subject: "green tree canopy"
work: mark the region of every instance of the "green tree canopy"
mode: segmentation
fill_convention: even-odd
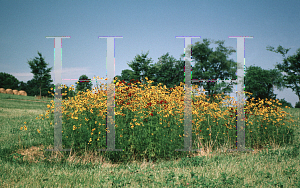
[[[82,75],[79,77],[78,84],[76,81],[75,85],[76,83],[76,88],[75,92],[77,95],[80,91],[82,92],[86,92],[86,91],[88,88],[91,92],[92,88],[92,84],[93,85],[91,81],[91,79],[89,79],[86,75]]]
[[[156,78],[152,75],[154,74],[152,68],[151,70],[151,65],[148,64],[152,63],[152,62],[151,58],[147,58],[147,55],[150,53],[148,52],[145,54],[143,54],[135,56],[134,60],[128,63],[127,63],[131,68],[132,70],[127,69],[123,70],[122,71],[121,76],[117,75],[114,79],[119,79],[119,81],[123,81],[127,83],[133,83],[133,80],[141,82],[142,84],[146,84],[146,82],[145,78],[148,77],[148,80],[153,80]]]
[[[216,41],[215,44],[219,44],[215,51],[208,46],[212,43],[207,39],[203,39],[203,43],[197,42],[188,48],[192,48],[192,57],[195,63],[192,69],[192,79],[214,80],[218,79],[222,80],[237,79],[236,73],[237,69],[237,63],[227,57],[236,51],[230,47],[224,47],[224,41]],[[158,62],[150,65],[151,61],[151,58],[147,58],[148,52],[145,54],[137,55],[133,61],[128,64],[133,70],[123,70],[121,76],[116,76],[119,80],[123,80],[127,82],[132,82],[132,80],[139,80],[143,79],[143,83],[145,83],[145,77],[155,82],[151,85],[157,86],[160,82],[168,88],[179,86],[181,82],[184,83],[184,72],[185,60],[177,60],[167,53],[158,58]],[[291,84],[295,86],[291,86],[298,94],[300,91],[298,86],[300,73],[299,72],[299,54],[288,58],[285,66],[290,68],[284,68],[278,64],[278,69],[266,70],[253,66],[248,67],[245,72],[245,90],[254,94],[250,97],[265,99],[276,98],[273,88],[274,86],[281,90],[288,84]],[[227,94],[232,93],[233,87],[237,83],[219,82],[192,82],[193,85],[203,86],[203,87],[207,92],[207,96],[213,101],[213,95],[224,93],[223,98]],[[279,47],[277,51],[283,54],[289,51]],[[281,75],[279,68],[289,74],[289,77]],[[294,72],[289,72],[288,69],[294,70]],[[291,62],[291,65],[287,65],[287,62]],[[184,57],[183,53],[180,57]]]
[[[114,80],[116,78],[117,78],[121,81],[124,80],[126,82],[130,82],[131,79],[133,79],[133,71],[128,69],[124,69],[126,70],[122,70],[121,75],[122,76],[117,76],[119,75],[115,76]]]
[[[154,86],[158,86],[161,82],[162,86],[166,85],[167,88],[172,88],[181,84],[179,82],[183,82],[184,74],[184,61],[177,61],[174,57],[170,57],[168,53],[160,57],[158,62],[150,65],[151,61],[151,58],[147,58],[148,53],[136,56],[134,61],[133,61],[128,64],[132,69],[131,71],[127,69],[122,71],[121,76],[116,76],[120,81],[124,80],[124,82],[130,83],[134,83],[138,81],[144,84],[146,84],[145,76],[150,80],[155,81],[150,85]]]
[[[195,63],[194,67],[192,67],[192,79],[205,80],[214,80],[218,79],[222,80],[229,79],[237,79],[236,75],[237,67],[237,63],[232,60],[228,60],[228,56],[232,54],[230,53],[237,52],[231,47],[223,47],[224,41],[217,41],[213,43],[218,44],[218,46],[214,52],[212,48],[208,46],[212,43],[207,39],[203,39],[203,43],[197,42],[192,46],[192,57]],[[207,95],[213,102],[213,95],[220,94],[224,93],[223,98],[226,93],[232,93],[232,85],[236,83],[231,84],[226,82],[194,82],[193,85],[203,86],[203,88],[207,91]],[[184,58],[184,53],[180,56]]]
[[[27,90],[27,84],[22,81],[20,81],[19,84],[19,89],[18,90],[28,91]]]
[[[169,56],[169,53],[164,54],[166,55],[162,55],[159,59],[158,57],[158,62],[154,64],[151,68],[152,72],[155,76],[153,80],[154,81],[156,81],[152,84],[156,86],[161,82],[163,87],[164,85],[168,88],[172,88],[180,85],[180,82],[183,82],[184,76],[184,71],[183,69],[184,65],[184,61],[177,61],[173,56]]]
[[[146,83],[145,81],[145,77],[148,77],[148,79],[152,79],[155,77],[149,73],[152,71],[150,71],[151,67],[149,64],[152,63],[152,58],[147,58],[147,56],[149,53],[150,52],[145,53],[147,54],[137,55],[134,60],[128,63],[128,64],[132,69],[133,71],[131,72],[127,71],[127,76],[130,75],[132,76],[131,79],[138,80],[143,80],[142,84]]]
[[[28,63],[32,71],[30,72],[34,74],[34,78],[31,81],[35,83],[39,90],[39,95],[42,96],[48,96],[48,91],[50,91],[51,82],[53,82],[53,80],[51,80],[51,76],[50,74],[52,67],[51,68],[47,68],[47,65],[50,65],[46,63],[40,52],[38,52],[39,58],[37,57],[34,58],[36,59],[29,61],[28,62]],[[35,85],[33,89],[36,88]]]
[[[167,53],[158,58],[158,62],[152,65],[148,65],[151,63],[151,59],[147,58],[148,52],[139,56],[139,55],[135,57],[134,61],[128,64],[133,70],[122,70],[121,78],[128,82],[132,79],[137,80],[143,79],[145,84],[145,77],[154,81],[153,86],[157,86],[160,82],[168,88],[172,88],[176,86],[180,86],[180,82],[184,83],[184,72],[185,60],[177,60]],[[192,76],[193,79],[203,79],[207,80],[212,79],[236,79],[236,63],[232,60],[227,60],[229,55],[236,51],[223,46],[224,41],[220,41],[214,42],[219,45],[214,52],[212,48],[209,48],[210,42],[208,39],[203,39],[203,43],[196,42],[192,47],[192,56],[195,61],[195,66],[193,67]],[[209,98],[213,98],[213,94],[229,93],[232,92],[232,87],[230,83],[202,82],[194,82],[193,85],[203,86],[208,93]],[[184,57],[183,53],[180,57]]]
[[[288,75],[284,75],[283,78],[283,79],[285,83],[285,87],[290,88],[295,92],[299,99],[299,104],[300,102],[300,48],[295,52],[297,53],[293,55],[286,58],[285,59],[285,54],[287,54],[290,49],[285,49],[281,46],[279,45],[275,51],[274,48],[275,47],[267,46],[267,50],[277,53],[280,53],[284,57],[283,62],[282,64],[278,63],[277,62],[275,67],[279,69],[281,71],[286,73]]]
[[[26,91],[28,96],[33,96],[41,94],[39,93],[36,80],[32,79],[32,80],[27,81],[26,86],[26,90],[24,91]]]
[[[4,72],[0,72],[0,88],[8,89],[17,90],[19,89],[19,80],[12,75]]]
[[[249,103],[251,98],[254,98],[255,100],[264,99],[269,99],[267,100],[273,99],[275,100],[277,95],[275,93],[274,95],[273,86],[275,86],[280,90],[282,90],[284,84],[283,80],[283,76],[279,70],[275,69],[269,70],[265,70],[260,67],[256,66],[249,66],[251,67],[246,67],[245,84],[245,91],[252,93],[252,94],[247,100]],[[256,103],[255,101],[252,102]]]

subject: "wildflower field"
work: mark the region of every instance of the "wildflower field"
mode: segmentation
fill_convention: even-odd
[[[236,135],[236,108],[232,99],[230,104],[223,102],[230,97],[223,95],[216,95],[213,99],[209,99],[204,95],[192,96],[193,149],[201,149],[201,152],[184,152],[175,150],[184,148],[184,92],[181,85],[170,90],[164,86],[154,87],[146,78],[148,85],[138,85],[117,81],[115,87],[115,149],[123,149],[123,151],[96,151],[100,149],[106,149],[106,133],[107,93],[102,88],[96,88],[92,91],[80,92],[75,96],[62,101],[62,137],[63,149],[71,149],[71,152],[49,152],[44,149],[53,149],[54,139],[54,101],[46,99],[36,99],[30,96],[19,96],[0,94],[1,138],[0,168],[5,170],[0,172],[0,181],[3,185],[24,186],[33,187],[38,186],[71,187],[75,186],[102,187],[213,187],[274,186],[295,187],[300,186],[299,159],[299,115],[300,109],[293,109],[282,107],[278,100],[255,101],[245,106],[245,142],[246,148],[252,148],[253,152],[243,152],[227,153],[226,149],[235,149]]]

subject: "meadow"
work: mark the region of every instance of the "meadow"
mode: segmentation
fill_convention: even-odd
[[[0,141],[1,145],[0,156],[0,183],[4,187],[153,187],[300,187],[299,158],[300,135],[299,120],[300,109],[282,107],[274,100],[260,100],[246,105],[245,110],[245,141],[246,148],[252,148],[254,152],[225,152],[229,149],[235,149],[236,133],[236,107],[231,107],[222,102],[230,97],[215,96],[213,102],[202,95],[192,97],[193,133],[193,149],[201,149],[201,152],[190,152],[174,151],[184,147],[183,90],[181,86],[169,91],[164,87],[155,87],[149,86],[152,81],[147,81],[148,84],[130,88],[123,82],[116,82],[115,109],[115,137],[116,149],[124,149],[124,151],[112,152],[96,151],[106,147],[106,92],[100,89],[94,88],[95,94],[90,91],[82,92],[74,97],[63,100],[62,111],[63,129],[62,136],[64,149],[72,148],[71,152],[49,152],[44,149],[53,149],[54,139],[54,102],[50,99],[40,99],[30,96],[18,96],[6,94],[0,94],[0,128],[1,134]]]

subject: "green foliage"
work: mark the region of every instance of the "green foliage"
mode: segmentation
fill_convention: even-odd
[[[296,101],[295,108],[300,108],[300,101],[298,101],[297,103]]]
[[[62,88],[61,92],[62,94],[66,92],[68,94],[66,95],[62,95],[62,99],[68,99],[68,97],[72,98],[73,97],[76,95],[75,91],[71,90],[68,90],[71,88],[67,86],[65,87],[67,88],[63,87]]]
[[[86,91],[88,88],[91,92],[92,88],[92,82],[90,80],[92,79],[90,79],[85,75],[81,75],[79,78],[78,82],[80,83],[75,82],[77,83],[75,83],[76,85],[76,94],[80,93],[79,92],[79,91],[86,92]]]
[[[23,83],[23,87],[20,86],[20,88],[24,88],[22,90],[26,91],[28,96],[40,96],[40,90],[41,92],[41,96],[46,96],[51,97],[52,95],[48,93],[48,91],[51,92],[50,88],[52,87],[53,89],[54,85],[55,84],[50,84],[45,86],[39,90],[39,86],[36,80],[34,79],[27,81],[27,83]]]
[[[289,108],[293,108],[291,104],[292,103],[287,102],[285,99],[284,97],[284,99],[280,99],[279,102],[280,103],[283,105],[279,105],[284,108],[286,106],[291,107]]]
[[[276,65],[277,69],[265,70],[256,66],[251,66],[246,69],[245,73],[245,90],[254,94],[247,100],[249,101],[253,96],[256,100],[261,99],[276,99],[276,94],[274,94],[273,86],[280,90],[286,87],[294,89],[299,97],[300,90],[296,83],[300,80],[299,75],[299,67],[300,48],[297,54],[284,60],[284,65]],[[159,61],[153,65],[150,65],[151,61],[151,58],[147,58],[148,52],[145,54],[137,55],[133,61],[128,64],[133,70],[123,70],[121,76],[116,76],[119,80],[123,80],[128,83],[132,79],[140,81],[143,79],[143,83],[145,83],[145,77],[153,81],[152,85],[156,86],[160,83],[168,88],[180,85],[180,82],[184,83],[184,73],[185,61],[175,59],[167,53],[159,58]],[[203,43],[196,42],[192,47],[192,55],[195,65],[193,66],[192,79],[202,79],[206,80],[215,79],[219,79],[223,80],[228,79],[236,79],[236,62],[227,59],[228,55],[237,51],[223,46],[224,41],[218,41],[214,43],[219,45],[214,52],[209,46],[212,43],[207,39],[203,39]],[[219,102],[214,100],[213,96],[223,93],[227,94],[232,92],[232,85],[237,83],[227,83],[223,82],[219,83],[215,82],[196,82],[192,85],[204,86],[203,87],[207,92],[207,96],[212,101]],[[281,46],[277,48],[277,52],[284,54],[288,52],[288,49],[283,49]],[[283,76],[280,71],[284,71],[290,76]],[[185,53],[180,56],[185,58]],[[270,52],[275,48],[269,48]],[[294,84],[294,86],[290,86],[287,84]],[[295,72],[291,72],[292,69]],[[291,65],[288,64],[289,61]]]
[[[128,82],[132,79],[141,81],[142,78],[145,84],[145,77],[148,77],[148,79],[154,81],[153,86],[157,86],[160,82],[168,88],[172,88],[175,86],[180,86],[180,82],[184,83],[184,75],[185,61],[177,60],[168,53],[160,57],[158,62],[153,65],[148,65],[151,63],[151,59],[147,58],[148,53],[136,56],[134,60],[128,64],[133,70],[123,70],[121,76],[117,76],[122,80]],[[234,50],[223,47],[224,41],[220,41],[214,42],[219,45],[214,53],[209,47],[210,43],[209,40],[204,38],[203,43],[196,42],[196,44],[192,46],[192,56],[196,63],[193,68],[192,79],[203,79],[207,80],[212,79],[236,79],[235,72],[236,74],[236,63],[232,60],[227,60],[227,56],[236,51]],[[213,94],[228,93],[232,92],[232,87],[230,83],[202,82],[192,83],[194,85],[204,86],[204,90],[208,91],[207,97],[213,98]],[[185,57],[183,53],[180,57]]]
[[[279,71],[275,69],[269,70],[265,70],[260,67],[256,66],[251,66],[246,69],[245,82],[245,91],[252,93],[254,93],[248,99],[249,103],[252,97],[256,99],[254,100],[263,99],[276,99],[276,94],[273,93],[273,85],[276,85],[280,90],[283,85],[282,75]]]
[[[285,83],[285,87],[290,88],[295,92],[299,99],[300,99],[300,53],[300,47],[296,52],[296,54],[285,58],[285,54],[291,49],[285,49],[281,46],[279,45],[275,51],[273,47],[268,46],[267,49],[268,50],[273,52],[282,54],[283,58],[284,56],[283,63],[281,64],[276,63],[276,68],[277,68],[281,71],[285,72],[288,75],[284,75],[283,78],[283,79]]]
[[[48,93],[48,91],[51,92],[50,88],[55,85],[53,84],[48,84],[44,86],[41,90],[42,96],[46,96],[51,97],[52,95]]]
[[[151,66],[148,65],[152,62],[151,58],[147,58],[147,56],[149,53],[150,52],[145,53],[147,54],[137,55],[134,60],[127,64],[132,68],[133,71],[128,70],[124,71],[124,73],[125,81],[129,82],[129,75],[130,77],[130,81],[131,79],[138,80],[143,80],[142,84],[143,83],[145,83],[145,77],[149,77],[147,78],[152,79],[154,78],[153,73],[152,69],[151,71]],[[122,72],[123,74],[123,71]],[[123,75],[122,76],[123,78]]]
[[[35,57],[35,59],[31,61],[28,61],[28,63],[32,71],[30,72],[34,74],[34,77],[29,84],[30,84],[30,86],[34,85],[34,87],[34,88],[28,86],[27,89],[28,89],[30,94],[36,93],[35,89],[37,88],[35,86],[37,86],[39,90],[39,95],[42,96],[48,96],[48,91],[50,91],[51,84],[50,83],[52,82],[50,73],[52,68],[46,68],[48,64],[44,61],[44,58],[43,58],[41,53],[38,52],[39,58],[37,57]]]
[[[18,90],[28,91],[27,90],[27,83],[25,83],[22,81],[20,81]],[[28,93],[27,92],[27,94],[28,94]]]
[[[195,61],[195,65],[193,68],[192,79],[205,80],[219,79],[223,80],[228,79],[236,79],[236,62],[227,59],[230,54],[237,51],[223,46],[224,41],[217,41],[213,43],[218,44],[218,46],[214,52],[209,46],[211,42],[207,39],[203,39],[203,43],[196,42],[192,47],[192,56]],[[202,86],[207,92],[207,96],[211,99],[213,98],[213,94],[229,93],[232,92],[232,84],[223,82],[224,83],[210,82],[197,82],[192,84]],[[181,56],[184,57],[184,55]]]
[[[160,57],[158,62],[153,65],[151,69],[152,73],[155,74],[154,81],[155,82],[151,85],[156,86],[160,83],[164,84],[162,86],[166,85],[167,88],[172,88],[175,86],[180,85],[180,79],[182,83],[183,82],[184,76],[184,72],[183,70],[184,66],[184,62],[182,61],[180,67],[180,62],[176,60],[173,56],[169,56],[169,52],[165,54]]]
[[[39,96],[40,94],[40,93],[38,89],[39,89],[37,85],[37,81],[33,79],[28,81],[27,80],[26,86],[26,90],[24,91],[26,91],[28,96],[36,96],[34,95]]]
[[[19,89],[18,84],[19,84],[19,80],[12,75],[7,73],[1,72],[0,73],[0,88],[9,89],[16,90],[14,89]]]
[[[125,82],[129,82],[132,78],[133,80],[133,72],[132,70],[124,69],[126,70],[122,70],[121,76],[118,75],[114,77],[115,81],[117,79],[121,81],[124,80]]]
[[[268,116],[266,121],[261,121],[267,116],[254,118],[252,129],[257,130],[250,135],[247,127],[245,132],[246,140],[261,138],[262,148],[268,147],[268,149],[260,150],[250,160],[246,160],[244,152],[230,153],[226,152],[227,147],[217,148],[212,148],[212,151],[201,149],[208,156],[192,156],[198,152],[174,152],[174,149],[182,149],[185,141],[177,135],[178,131],[169,138],[159,133],[165,131],[163,124],[159,130],[145,122],[145,128],[133,132],[129,125],[135,114],[128,114],[122,119],[115,119],[118,125],[126,124],[129,126],[116,127],[115,137],[116,141],[115,149],[125,149],[119,152],[97,152],[97,149],[105,149],[105,125],[102,126],[100,142],[93,151],[88,143],[89,138],[98,135],[96,130],[91,136],[94,122],[105,124],[105,119],[100,120],[97,113],[92,114],[88,111],[82,112],[77,121],[63,114],[63,122],[70,118],[69,126],[63,126],[62,141],[64,149],[71,149],[70,145],[66,145],[70,139],[65,137],[66,128],[70,128],[69,133],[76,133],[72,128],[82,123],[81,129],[84,140],[75,137],[82,149],[75,151],[73,146],[71,152],[60,152],[64,155],[56,155],[55,153],[43,150],[53,148],[54,132],[54,125],[48,124],[53,121],[53,114],[48,118],[39,120],[34,117],[40,117],[39,111],[32,115],[28,113],[28,109],[48,110],[46,103],[30,101],[33,97],[0,95],[1,106],[5,109],[1,112],[3,119],[1,129],[3,140],[9,140],[9,142],[4,142],[0,151],[0,160],[4,167],[0,171],[3,185],[10,185],[14,180],[16,186],[31,182],[30,187],[40,186],[49,187],[58,186],[48,180],[54,175],[51,170],[54,165],[63,166],[54,178],[60,178],[58,174],[71,174],[76,170],[81,170],[86,180],[85,185],[89,182],[94,182],[97,177],[101,185],[110,185],[113,180],[114,187],[146,187],[151,183],[155,185],[166,185],[162,187],[234,187],[253,187],[257,186],[264,187],[268,184],[290,187],[299,187],[298,179],[299,159],[299,144],[287,142],[295,132],[290,132],[294,128],[287,129],[287,126],[299,125],[298,109],[283,109],[295,117],[296,122],[290,124],[286,119],[280,122],[287,125],[277,127],[280,135],[276,134],[277,129],[269,124],[268,119],[276,121],[277,117]],[[224,139],[221,131],[216,128],[219,126],[212,126],[212,142],[217,144]],[[141,164],[145,155],[145,161],[151,164],[144,167],[129,160],[122,164],[123,160],[135,156],[137,161]],[[104,171],[109,161],[115,164],[110,166],[110,177],[106,178],[106,174],[96,174],[100,170]],[[229,137],[233,146],[236,141],[236,131],[233,127],[233,134],[223,136],[225,141]],[[129,143],[128,138],[122,141],[120,135],[130,135],[134,133],[133,137],[140,140]],[[29,177],[21,173],[9,173],[14,172],[29,171],[34,164],[36,168]],[[30,153],[22,151],[30,150],[39,147],[40,152],[30,158]],[[181,139],[175,147],[162,148],[167,141],[168,146],[176,139]],[[272,149],[273,138],[277,141],[284,140],[286,147],[282,145],[278,148],[278,142]],[[238,176],[234,176],[227,171],[238,169],[243,172]],[[68,183],[74,185],[82,186],[75,177],[64,184]],[[131,147],[144,146],[146,150],[135,150],[134,154],[130,151]],[[152,139],[153,151],[149,150],[147,139]],[[245,179],[253,174],[257,176],[250,182],[246,182]],[[193,148],[197,150],[198,139],[193,138]],[[282,173],[277,174],[272,173],[272,169],[282,169]],[[228,168],[222,169],[217,168],[226,161]],[[217,118],[216,122],[223,125],[222,118]],[[29,128],[25,131],[19,128],[25,125]],[[152,124],[156,125],[160,122],[155,118]],[[261,124],[269,128],[257,129]],[[263,162],[271,168],[266,168],[260,164]],[[221,175],[217,178],[211,178],[217,173]],[[150,159],[151,152],[157,155]],[[15,113],[8,109],[19,109]],[[299,135],[290,140],[297,141]],[[170,156],[165,155],[168,151],[172,151]],[[4,100],[9,98],[14,98],[19,100]],[[132,182],[142,182],[135,186]],[[270,147],[264,142],[269,140]],[[43,178],[35,178],[40,176],[43,171]],[[208,135],[202,141],[210,139]],[[99,161],[101,155],[105,160]],[[204,125],[202,132],[208,127]],[[157,174],[157,178],[153,176],[153,172]],[[85,121],[85,117],[88,118],[90,122]],[[249,170],[249,165],[255,167]],[[179,174],[173,172],[182,170]],[[172,129],[175,122],[171,122]],[[149,133],[147,127],[152,128]],[[216,150],[223,151],[225,153],[220,153]],[[87,186],[94,187],[93,183]],[[181,135],[184,129],[180,129]],[[139,181],[144,178],[147,181]],[[275,182],[274,179],[282,179]],[[39,162],[34,163],[32,159]],[[215,134],[218,130],[220,134]],[[245,145],[250,146],[250,142]],[[94,173],[95,177],[90,177]],[[133,128],[137,128],[142,126],[137,126]],[[39,134],[36,129],[40,130]],[[175,156],[176,160],[171,157]]]
[[[50,84],[50,88],[51,88],[53,89],[46,93],[48,94],[44,96],[50,97],[55,97],[51,95],[53,94],[50,93],[53,93],[54,95],[54,91],[55,85],[54,84]]]

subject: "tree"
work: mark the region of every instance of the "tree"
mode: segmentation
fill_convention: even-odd
[[[28,96],[32,96],[39,95],[39,92],[37,87],[37,83],[35,79],[33,79],[28,81],[27,81],[26,85],[27,87],[25,91],[26,91]]]
[[[76,89],[75,93],[77,94],[80,92],[78,91],[86,92],[86,91],[88,88],[91,92],[92,88],[92,82],[90,80],[92,79],[90,79],[85,75],[81,75],[79,78],[78,82],[74,83],[76,84]]]
[[[39,94],[41,98],[42,94],[42,90],[44,95],[48,95],[48,91],[50,91],[50,89],[49,87],[51,82],[53,82],[53,80],[51,80],[51,75],[49,74],[51,71],[52,67],[47,69],[48,68],[46,68],[48,64],[47,64],[42,56],[42,54],[38,52],[39,58],[37,57],[35,57],[35,59],[31,61],[28,61],[28,65],[29,64],[32,71],[30,72],[34,74],[34,78],[33,79],[34,81],[37,85],[39,89],[40,93]]]
[[[193,79],[203,79],[207,80],[212,79],[236,79],[236,63],[232,60],[227,60],[228,55],[236,51],[234,50],[225,48],[223,45],[224,41],[218,41],[214,43],[219,44],[214,53],[209,47],[210,43],[207,39],[203,39],[203,43],[196,42],[196,44],[192,46],[192,56],[195,61],[196,62],[192,73]],[[122,70],[122,78],[127,81],[131,79],[137,80],[136,79],[148,77],[148,79],[154,81],[153,86],[157,86],[160,82],[164,85],[169,88],[176,86],[180,86],[180,82],[184,83],[184,71],[185,61],[180,60],[176,61],[174,57],[169,57],[169,52],[159,58],[159,61],[155,64],[149,66],[152,58],[146,60],[148,53],[136,56],[134,61],[132,61],[129,65],[134,71],[128,70],[124,71],[124,76]],[[229,83],[203,82],[197,82],[192,85],[204,86],[204,89],[208,91],[209,98],[213,99],[213,94],[229,93],[233,90]],[[184,57],[183,53],[180,57]]]
[[[174,81],[172,85],[174,85],[173,87],[175,88],[176,86],[180,86],[180,83],[184,83],[184,77],[185,79],[184,73],[185,61],[180,59],[181,60],[177,60],[174,66],[175,66],[173,75]]]
[[[285,87],[290,88],[295,92],[299,99],[299,103],[300,101],[300,86],[298,86],[298,85],[300,81],[300,47],[297,51],[296,54],[285,58],[285,54],[287,54],[290,49],[285,49],[281,46],[279,45],[275,51],[274,48],[275,47],[267,46],[267,50],[277,53],[280,53],[284,57],[283,62],[283,64],[276,63],[276,65],[275,67],[279,69],[279,70],[284,72],[288,75],[284,75],[284,77]]]
[[[18,90],[28,91],[27,90],[27,84],[22,81],[20,81],[18,86]]]
[[[236,51],[230,48],[224,47],[224,41],[218,41],[214,43],[219,45],[214,52],[209,46],[211,42],[207,39],[203,39],[203,43],[196,42],[192,47],[192,56],[195,61],[195,65],[191,68],[193,69],[192,76],[193,79],[202,79],[206,80],[213,79],[218,79],[222,80],[227,79],[236,79],[237,63],[232,60],[228,60],[228,55]],[[185,61],[175,59],[167,53],[159,58],[159,61],[153,65],[149,65],[151,58],[146,60],[148,53],[140,56],[136,56],[134,61],[130,62],[130,67],[134,70],[123,70],[121,78],[128,82],[132,79],[146,78],[142,75],[146,75],[149,79],[154,81],[153,86],[157,86],[160,82],[167,87],[179,86],[184,79],[184,71]],[[246,91],[251,92],[256,99],[259,97],[262,99],[271,98],[276,98],[276,94],[274,94],[273,85],[282,90],[286,83],[282,79],[282,74],[278,69],[266,70],[256,67],[249,67],[246,71],[245,79]],[[208,97],[213,101],[213,95],[224,93],[225,94],[232,93],[232,84],[223,82],[224,83],[210,82],[194,82],[193,85],[203,86],[206,91],[208,91]],[[180,57],[184,57],[183,53]],[[259,88],[257,84],[261,84]],[[226,95],[220,95],[223,97]]]
[[[7,73],[1,72],[0,73],[0,88],[16,90],[19,89],[19,80],[12,75]]]
[[[158,86],[161,82],[162,86],[166,85],[167,88],[171,88],[175,86],[179,86],[181,81],[183,83],[184,73],[184,61],[178,61],[167,53],[159,58],[158,57],[159,61],[153,65],[148,65],[151,63],[151,59],[147,58],[148,52],[145,54],[139,55],[135,57],[135,60],[128,64],[133,70],[129,70],[127,69],[122,71],[121,76],[116,76],[120,81],[124,80],[127,84],[130,83],[136,83],[137,80],[144,84],[146,83],[145,76],[150,80],[155,81],[150,85],[154,86]],[[143,78],[143,82],[141,81]],[[140,73],[143,72],[143,74]]]
[[[122,70],[121,75],[122,76],[117,76],[119,75],[115,76],[114,80],[116,78],[117,78],[121,81],[123,80],[127,82],[130,82],[131,79],[133,79],[133,71],[128,69],[124,69],[126,70]]]
[[[142,84],[146,84],[145,77],[148,77],[148,79],[153,79],[154,77],[152,72],[151,71],[151,66],[148,65],[151,63],[152,63],[152,58],[147,58],[147,56],[149,53],[148,51],[146,54],[138,55],[136,56],[134,60],[128,63],[128,65],[132,68],[133,72],[129,72],[128,70],[128,74],[132,76],[131,79],[138,80],[143,80]]]
[[[265,70],[260,67],[256,66],[249,66],[251,67],[246,67],[245,84],[245,91],[252,93],[252,94],[247,100],[249,103],[252,97],[256,100],[263,99],[273,99],[275,100],[277,95],[273,93],[273,86],[275,86],[280,90],[282,91],[284,85],[283,76],[279,70],[275,69],[269,70]],[[253,101],[253,103],[257,103],[258,101],[257,102]]]
[[[195,63],[194,67],[192,69],[192,79],[205,80],[209,80],[218,79],[222,80],[229,79],[237,79],[236,73],[237,69],[237,63],[232,60],[227,60],[228,56],[232,54],[230,53],[237,52],[231,47],[228,48],[223,46],[224,41],[217,41],[214,43],[219,45],[214,52],[209,46],[211,42],[207,39],[203,39],[203,43],[197,42],[191,47],[192,54],[191,54]],[[224,82],[220,83],[214,82],[196,82],[192,84],[198,86],[202,87],[207,91],[208,91],[207,95],[211,102],[212,101],[219,102],[213,99],[213,95],[220,94],[224,93],[224,94],[232,92],[232,84]],[[183,53],[180,57],[184,57]],[[220,95],[223,97],[226,95]]]
[[[125,69],[127,70],[122,70],[121,76],[115,76],[116,79],[117,77],[120,81],[124,80],[124,82],[129,83],[129,82],[133,83],[133,80],[142,82],[140,83],[142,84],[146,84],[146,82],[145,78],[148,77],[149,80],[153,80],[154,78],[153,74],[154,74],[149,65],[152,61],[151,59],[147,58],[147,55],[150,53],[148,52],[145,54],[135,56],[134,60],[128,63],[127,63],[132,69],[133,70]]]
[[[151,69],[152,72],[155,76],[153,80],[154,81],[153,85],[158,86],[159,82],[160,84],[161,82],[163,87],[164,85],[168,88],[172,88],[175,86],[179,86],[181,81],[182,82],[183,82],[184,74],[184,69],[183,71],[184,66],[184,62],[177,61],[173,56],[169,56],[169,53],[165,53],[167,54],[160,56],[159,61],[152,66]]]
[[[293,108],[291,104],[292,103],[287,102],[285,99],[284,97],[284,99],[280,99],[279,102],[280,103],[282,104],[277,106],[281,106],[283,109],[286,105],[287,106],[291,108]]]

